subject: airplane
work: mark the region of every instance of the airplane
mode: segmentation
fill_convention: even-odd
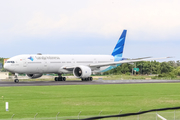
[[[7,60],[5,64],[4,65],[4,69],[14,74],[15,74],[15,78],[14,82],[17,83],[19,82],[18,78],[18,74],[26,74],[29,78],[33,79],[35,78],[39,78],[44,74],[48,74],[53,73],[58,74],[58,77],[55,77],[55,81],[66,81],[66,77],[62,77],[62,74],[66,74],[73,73],[74,76],[81,79],[83,81],[92,81],[93,79],[91,76],[92,72],[105,72],[115,68],[119,66],[124,63],[131,63],[150,60],[165,59],[169,57],[157,58],[153,58],[147,57],[136,59],[127,59],[122,57],[125,43],[125,41],[127,30],[123,30],[123,31],[111,55],[48,55],[50,54],[44,55],[40,54],[22,55],[15,56]]]

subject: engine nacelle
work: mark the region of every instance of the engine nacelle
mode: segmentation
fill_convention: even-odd
[[[74,76],[78,77],[79,78],[86,78],[90,77],[92,73],[91,68],[90,68],[87,66],[77,66],[79,67],[75,67],[73,71]]]
[[[43,74],[27,74],[28,77],[32,79],[41,77]]]

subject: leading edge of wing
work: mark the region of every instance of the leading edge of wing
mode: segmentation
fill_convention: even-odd
[[[95,64],[91,64],[85,66],[94,67],[100,67],[114,65],[126,63],[131,63],[144,61],[155,60],[164,59],[173,58],[171,57],[162,57],[160,58],[155,58],[141,59],[136,59],[126,60],[115,62],[103,63]],[[73,71],[74,68],[78,66],[65,66],[61,68],[71,71]]]
[[[137,59],[133,60],[134,59],[130,60],[124,60],[116,62],[103,63],[95,64],[91,64],[88,66],[93,67],[100,67],[107,66],[120,64],[127,63],[131,63],[144,61],[155,60],[163,59],[172,58],[170,57],[164,57],[160,58],[151,58],[145,59],[141,59],[135,60]]]

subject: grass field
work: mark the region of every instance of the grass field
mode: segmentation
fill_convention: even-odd
[[[55,117],[58,112],[60,112],[60,116],[77,116],[80,111],[82,111],[81,116],[94,115],[98,115],[99,111],[103,111],[101,115],[118,114],[120,110],[123,110],[122,114],[123,113],[133,112],[137,112],[141,109],[146,110],[157,108],[171,107],[180,106],[180,83],[169,83],[167,84],[127,84],[105,85],[78,85],[56,86],[37,86],[15,87],[0,87],[0,95],[5,97],[3,102],[2,96],[0,102],[0,119],[4,119],[9,118],[14,114],[15,114],[14,118],[33,118],[36,113],[39,113],[37,117],[40,118],[46,118]],[[9,102],[9,112],[5,112],[5,102]]]

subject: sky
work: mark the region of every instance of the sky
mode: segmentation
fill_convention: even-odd
[[[151,56],[154,57],[165,57],[170,56],[175,57],[168,60],[180,60],[180,54],[179,56],[180,46],[179,48],[180,42],[180,0],[1,0],[0,9],[0,57],[10,57],[21,54],[35,54],[39,53],[46,54],[111,54],[123,30],[126,29],[127,33],[123,57],[128,58],[135,58]]]

